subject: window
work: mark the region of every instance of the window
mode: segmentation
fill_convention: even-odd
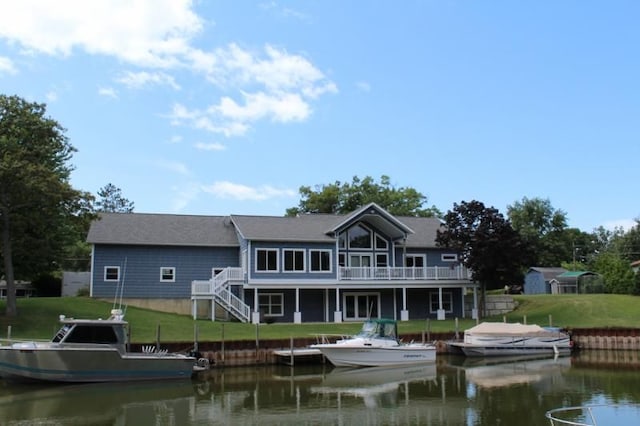
[[[263,272],[278,272],[278,251],[275,249],[256,249],[256,270]]]
[[[377,234],[375,238],[376,244],[376,248],[379,249],[386,249],[387,247],[387,241],[378,235]]]
[[[442,309],[447,313],[452,313],[453,311],[452,292],[442,292]],[[439,296],[438,292],[430,292],[430,312],[435,313],[439,310]]]
[[[120,267],[118,266],[105,266],[104,271],[104,281],[119,281],[119,277]]]
[[[265,293],[263,294],[259,294],[258,298],[259,302],[259,312],[266,316],[283,316],[284,309],[283,308],[283,293]]]
[[[407,254],[405,260],[405,266],[409,267],[418,268],[423,268],[425,265],[425,256],[423,255],[415,255]]]
[[[346,234],[347,233],[343,232],[339,234],[338,238],[339,248],[346,248]]]
[[[346,265],[346,257],[345,253],[339,253],[338,260],[340,268],[341,267],[345,267]]]
[[[304,250],[283,249],[284,261],[284,272],[304,272],[305,270],[304,256],[305,254]]]
[[[175,282],[175,267],[161,267],[160,270],[160,281],[163,282]]]
[[[376,267],[387,267],[388,265],[388,259],[387,254],[376,254]]]
[[[310,268],[311,272],[330,272],[332,268],[331,265],[331,250],[310,250],[310,254],[311,266]]]
[[[458,258],[457,254],[442,254],[441,256],[441,260],[444,262],[455,262],[459,259]]]
[[[348,230],[349,238],[349,248],[372,248],[372,239],[371,232],[365,228],[361,225],[357,225]]]
[[[345,293],[343,298],[345,320],[363,320],[373,318],[379,318],[380,297],[380,293]]]

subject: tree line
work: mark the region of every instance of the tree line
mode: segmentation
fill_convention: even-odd
[[[524,198],[509,205],[505,216],[496,209],[476,200],[462,201],[444,213],[435,206],[428,206],[426,195],[410,187],[395,187],[388,176],[382,175],[379,181],[371,177],[353,177],[352,181],[299,187],[299,204],[286,210],[286,216],[310,213],[347,214],[373,201],[395,216],[438,217],[444,222],[437,236],[437,245],[453,248],[460,253],[460,261],[473,271],[474,279],[488,290],[522,282],[524,273],[530,266],[563,266],[571,270],[589,270],[602,275],[606,293],[640,294],[640,279],[629,264],[640,257],[640,220],[631,230],[598,228],[590,232],[568,227],[566,213],[553,207],[548,199]],[[90,248],[85,240],[91,222],[101,212],[134,212],[134,203],[123,196],[121,189],[110,182],[94,194],[73,188],[69,180],[73,168],[70,162],[75,151],[65,134],[66,130],[55,120],[47,116],[45,104],[29,102],[17,96],[0,95],[0,253],[2,260],[0,275],[7,285],[6,316],[16,316],[15,278],[37,282],[40,276],[60,276],[62,271],[89,270]]]

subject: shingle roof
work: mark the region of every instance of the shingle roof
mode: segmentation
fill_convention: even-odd
[[[399,221],[405,224],[415,232],[412,234],[408,235],[406,243],[407,247],[414,247],[418,248],[425,247],[437,247],[435,242],[438,229],[444,229],[444,225],[440,219],[436,218],[408,217],[398,217]]]
[[[336,240],[326,233],[336,224],[340,222],[344,217],[343,215],[317,214],[304,214],[293,217],[257,216],[231,215],[232,222],[237,226],[240,234],[245,238],[249,240],[254,240],[324,242],[331,242]]]
[[[228,216],[206,216],[130,213],[102,213],[99,220],[94,221],[91,226],[87,238],[87,242],[96,244],[166,245],[197,246],[239,246],[238,238]]]
[[[250,240],[325,242],[336,241],[329,232],[336,226],[344,221],[349,215],[313,214],[305,214],[294,217],[276,217],[232,215],[231,219],[243,237]],[[407,236],[407,247],[435,247],[436,232],[442,225],[441,221],[436,218],[398,217],[396,218],[416,233]]]
[[[331,230],[346,220],[350,215],[314,214],[305,214],[294,217],[234,215],[228,216],[202,216],[132,213],[102,213],[100,219],[92,223],[87,239],[88,243],[99,244],[170,245],[197,246],[239,246],[238,238],[235,232],[234,224],[242,237],[248,240],[263,241],[335,242]],[[409,233],[406,240],[407,247],[435,247],[436,232],[443,225],[438,218],[396,217],[398,221],[410,228],[415,233]]]

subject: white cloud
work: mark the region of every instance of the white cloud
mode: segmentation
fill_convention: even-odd
[[[60,0],[56,1],[23,0],[4,3],[0,17],[0,37],[18,44],[27,52],[41,52],[51,55],[69,55],[77,48],[92,54],[100,54],[114,56],[126,62],[142,66],[166,67],[176,65],[176,57],[189,48],[190,39],[202,30],[202,20],[192,10],[192,0],[91,0]]]
[[[194,47],[192,39],[204,29],[204,20],[194,12],[192,0],[61,0],[54,2],[34,0],[22,0],[5,3],[0,14],[0,38],[22,49],[22,53],[69,56],[79,52],[116,58],[121,63],[141,68],[140,70],[123,72],[115,81],[134,89],[152,86],[167,86],[179,91],[180,86],[170,71],[190,71],[224,90],[225,95],[213,99],[207,107],[196,108],[175,104],[169,117],[173,125],[185,125],[230,137],[245,135],[260,119],[279,123],[300,122],[308,119],[312,112],[311,102],[323,95],[338,92],[337,86],[307,58],[268,44],[257,50],[249,50],[235,43],[207,51]],[[15,68],[10,60],[0,58],[0,72],[10,72]],[[113,89],[100,89],[99,93],[104,96],[118,97]],[[289,15],[295,15],[294,11],[288,10]]]
[[[194,145],[196,149],[206,151],[221,151],[226,149],[226,148],[223,144],[217,143],[205,143],[199,142]]]
[[[183,139],[182,136],[178,135],[175,135],[171,137],[169,141],[170,144],[177,144],[181,142],[182,142]]]
[[[187,166],[180,162],[178,162],[161,160],[156,162],[156,165],[161,168],[171,171],[178,174],[187,176],[191,175],[191,172]]]
[[[289,189],[279,189],[266,185],[258,187],[252,187],[226,181],[219,181],[203,187],[203,191],[211,194],[220,198],[232,199],[244,201],[246,200],[257,201],[261,201],[274,198],[289,197],[293,197],[297,195],[296,191]]]
[[[201,192],[200,186],[196,183],[188,183],[183,187],[179,187],[175,186],[171,188],[175,195],[171,202],[171,210],[176,213],[182,212],[189,204],[192,200],[196,199]]]
[[[163,72],[148,72],[144,71],[140,72],[129,72],[124,73],[124,74],[115,81],[121,83],[130,88],[139,89],[149,85],[166,85],[176,90],[180,90],[180,86],[178,85],[173,77]]]
[[[48,102],[52,103],[53,102],[57,101],[58,97],[58,93],[57,92],[52,90],[52,91],[47,92],[45,96]]]
[[[18,71],[13,62],[10,58],[0,56],[0,75],[5,74],[17,74]]]
[[[304,101],[300,95],[294,93],[268,94],[261,92],[252,94],[243,93],[244,104],[240,105],[233,100],[227,97],[222,98],[219,104],[213,107],[213,110],[220,113],[220,115],[235,122],[245,123],[257,121],[263,118],[267,117],[279,122],[302,121],[308,117],[311,113],[310,106]]]
[[[371,91],[371,87],[369,83],[364,81],[358,81],[357,83],[356,81],[356,86],[360,91],[365,92],[369,92]]]
[[[227,89],[238,89],[239,96],[227,95],[204,110],[194,110],[180,104],[174,105],[170,118],[175,125],[186,125],[231,137],[243,135],[258,121],[265,120],[282,123],[306,121],[312,112],[310,102],[325,94],[338,92],[337,86],[303,56],[289,54],[284,50],[268,45],[264,49],[262,54],[249,51],[236,44],[231,44],[226,47],[217,49],[209,54],[192,49],[190,58],[200,71],[206,74],[211,82]]]
[[[117,93],[114,88],[106,87],[101,87],[98,89],[98,93],[100,96],[109,97],[114,99],[118,99],[118,97]]]

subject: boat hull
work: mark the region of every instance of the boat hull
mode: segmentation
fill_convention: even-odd
[[[195,358],[180,354],[156,353],[121,353],[114,347],[82,347],[74,348],[32,343],[23,343],[0,348],[0,376],[6,380],[15,381],[32,381],[82,383],[151,380],[180,379],[192,377]]]
[[[392,366],[435,362],[436,356],[436,351],[435,347],[428,345],[406,345],[379,347],[370,347],[342,344],[320,344],[311,346],[320,350],[325,357],[335,366],[340,367],[361,367]]]

